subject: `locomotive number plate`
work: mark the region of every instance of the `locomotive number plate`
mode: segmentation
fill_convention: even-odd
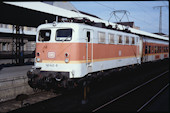
[[[46,67],[57,67],[59,65],[55,64],[46,64]]]

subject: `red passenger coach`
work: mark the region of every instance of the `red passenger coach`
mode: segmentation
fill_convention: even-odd
[[[169,42],[166,42],[168,41],[158,39],[150,38],[143,37],[143,62],[153,61],[157,60],[161,60],[165,58],[169,57]]]

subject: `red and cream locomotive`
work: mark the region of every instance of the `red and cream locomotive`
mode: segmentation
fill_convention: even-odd
[[[37,30],[36,41],[36,52],[35,63],[32,69],[28,73],[29,83],[31,87],[36,88],[45,89],[51,85],[56,85],[62,87],[66,87],[70,85],[69,82],[75,79],[79,79],[83,78],[87,75],[93,76],[93,74],[101,71],[130,65],[139,64],[146,62],[160,60],[160,59],[169,58],[169,39],[165,40],[153,37],[149,37],[135,34],[128,31],[118,30],[109,26],[103,27],[103,24],[98,23],[89,24],[78,22],[61,22],[57,23],[57,22],[40,25]]]

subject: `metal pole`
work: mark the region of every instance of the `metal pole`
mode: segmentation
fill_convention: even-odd
[[[159,33],[162,33],[162,7],[160,7],[160,15],[159,28]]]
[[[160,15],[159,18],[160,16],[159,21],[159,33],[162,33],[162,7],[169,7],[167,6],[156,6],[152,8],[160,8]]]

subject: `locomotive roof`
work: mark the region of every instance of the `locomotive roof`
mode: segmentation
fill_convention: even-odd
[[[62,22],[55,23],[57,25],[55,27],[59,26],[57,27],[67,27],[65,26],[69,27],[82,26],[97,27],[95,26],[90,26],[86,24],[78,23],[63,22]],[[38,28],[39,29],[50,28],[54,27],[53,24],[53,23],[49,23],[45,24],[41,24]],[[153,35],[148,37],[150,37],[164,40],[166,41],[170,40],[166,37],[161,36],[155,34],[151,34]],[[141,33],[135,33],[131,32],[133,33],[129,33],[127,34],[137,35]],[[127,33],[122,31],[124,30],[122,30],[120,31],[120,30],[117,32]],[[136,32],[139,32],[139,30],[136,30]],[[149,36],[147,35],[141,35],[144,36]],[[153,36],[157,36],[158,37],[153,37]],[[116,31],[115,29],[114,31]],[[163,37],[163,39],[161,38]]]
[[[94,26],[92,26],[85,24],[81,23],[77,23],[63,22],[54,23],[57,25],[55,26],[53,26],[53,23],[42,24],[38,27],[38,31],[40,29],[50,28],[57,27],[66,27],[70,28],[68,27],[76,28],[74,27],[79,26],[80,28],[80,26],[84,28],[85,26],[89,28],[90,30],[90,27],[94,27],[97,28],[102,29],[102,28]],[[122,33],[126,34],[128,33],[121,31],[117,31],[115,30],[113,31]],[[129,33],[128,34],[134,35],[138,36],[135,34]],[[106,28],[105,30],[107,30]]]

